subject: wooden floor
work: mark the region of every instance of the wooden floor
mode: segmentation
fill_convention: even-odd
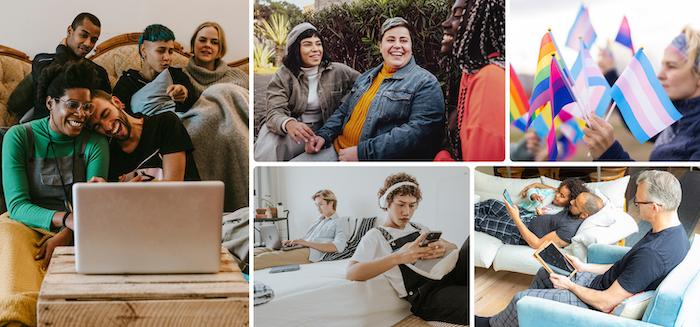
[[[499,312],[505,308],[516,293],[528,288],[532,280],[533,276],[513,272],[503,271],[496,272],[492,269],[487,269],[476,267],[474,284],[476,288],[475,303],[476,316],[491,316]]]

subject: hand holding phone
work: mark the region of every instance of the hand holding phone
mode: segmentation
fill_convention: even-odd
[[[429,232],[425,239],[419,244],[420,247],[424,247],[431,243],[436,241],[440,239],[442,232],[440,231],[432,231],[430,232]]]
[[[506,190],[504,190],[503,195],[506,201],[507,201],[509,205],[513,207],[515,206],[513,202],[511,197],[510,197],[509,193],[506,188]]]

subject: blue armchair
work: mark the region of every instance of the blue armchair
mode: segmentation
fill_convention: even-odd
[[[693,242],[686,257],[666,278],[658,287],[654,296],[640,321],[621,317],[593,310],[581,308],[549,300],[532,297],[524,297],[517,304],[518,318],[520,327],[545,327],[604,326],[637,326],[641,327],[662,326],[700,326],[700,242]],[[604,264],[616,262],[630,249],[610,245],[594,244],[588,248],[588,262]]]

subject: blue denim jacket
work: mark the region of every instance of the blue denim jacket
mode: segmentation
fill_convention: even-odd
[[[413,57],[410,62],[382,82],[370,106],[360,137],[358,148],[358,159],[363,160],[431,160],[439,149],[443,135],[444,115],[444,97],[437,78],[432,74],[416,64]],[[315,133],[325,139],[325,147],[332,146],[332,142],[343,130],[360,98],[369,88],[383,65],[379,65],[359,76],[345,100],[320,129]]]

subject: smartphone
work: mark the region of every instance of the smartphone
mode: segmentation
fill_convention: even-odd
[[[440,231],[430,231],[427,236],[419,245],[422,247],[424,247],[431,243],[436,241],[440,239],[442,232]]]
[[[515,206],[509,193],[506,188],[506,190],[504,190],[503,195],[505,199],[508,203],[511,206]]]

